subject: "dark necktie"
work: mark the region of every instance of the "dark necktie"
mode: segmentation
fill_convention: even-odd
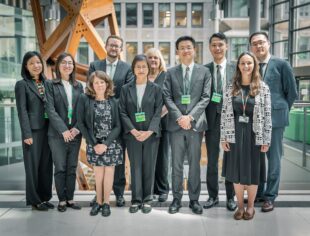
[[[216,75],[217,80],[217,84],[216,88],[217,86],[216,92],[220,94],[222,94],[222,81],[221,70],[220,72],[221,68],[221,65],[217,65],[217,77]]]
[[[186,66],[186,70],[184,78],[184,90],[185,94],[188,94],[189,92],[189,88],[190,84],[189,79],[189,69],[191,68],[187,67]]]
[[[261,76],[262,80],[263,80],[264,75],[263,77],[263,71],[264,65],[267,63],[259,63],[259,72]]]

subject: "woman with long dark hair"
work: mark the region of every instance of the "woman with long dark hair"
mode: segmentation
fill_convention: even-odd
[[[46,83],[44,73],[44,67],[41,55],[35,51],[29,51],[24,55],[22,64],[21,75],[23,79],[17,82],[15,86],[16,105],[22,133],[22,144],[26,177],[26,205],[32,205],[33,209],[44,211],[55,208],[49,201],[52,196],[52,162],[50,150],[47,139],[47,134],[49,121],[45,110],[46,100]]]
[[[75,76],[76,65],[73,56],[67,53],[62,53],[58,58],[56,62],[56,78],[48,83],[47,90],[47,110],[50,121],[48,133],[50,148],[51,146],[52,156],[55,168],[54,176],[56,189],[59,200],[58,211],[63,212],[69,207],[73,209],[82,209],[79,205],[73,201],[76,178],[76,170],[78,161],[78,157],[81,141],[81,135],[77,123],[77,104],[79,96],[83,93],[83,89],[82,84],[76,81]]]

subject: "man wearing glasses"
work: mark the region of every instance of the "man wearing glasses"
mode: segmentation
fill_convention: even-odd
[[[107,73],[113,82],[114,86],[115,98],[119,99],[121,89],[123,85],[129,83],[133,79],[133,75],[131,70],[131,66],[125,62],[119,60],[120,54],[122,52],[123,40],[121,37],[115,35],[111,35],[107,38],[105,48],[107,52],[107,57],[103,60],[98,60],[91,63],[89,69],[88,75],[97,70],[103,71]],[[114,181],[113,186],[113,190],[116,197],[116,204],[119,208],[125,205],[125,200],[123,196],[126,182],[125,175],[125,161],[124,163],[115,167]],[[124,142],[122,142],[124,153],[125,158],[125,149]],[[93,199],[92,203],[97,199]]]
[[[265,32],[255,32],[250,36],[249,41],[251,50],[255,55],[259,62],[259,69],[262,79],[270,88],[272,108],[272,136],[271,145],[267,154],[268,163],[267,182],[265,192],[263,183],[260,184],[257,195],[257,201],[263,200],[264,202],[262,209],[263,212],[271,212],[274,208],[274,202],[278,194],[280,178],[281,164],[281,159],[283,152],[282,148],[283,134],[285,127],[289,125],[289,111],[294,101],[297,97],[296,83],[292,69],[288,62],[279,58],[272,56],[269,51],[270,47],[270,43],[268,36]]]

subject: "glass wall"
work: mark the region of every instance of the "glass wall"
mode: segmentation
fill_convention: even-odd
[[[153,48],[154,47],[154,43],[152,42],[143,42],[143,53],[145,53],[149,48]]]
[[[175,26],[178,27],[186,27],[187,25],[187,4],[185,3],[176,3],[175,6]]]
[[[239,56],[242,52],[247,51],[248,45],[248,38],[238,37],[240,38],[230,38],[230,47],[231,53],[230,60],[233,62],[237,62],[237,60]]]
[[[164,28],[170,27],[171,23],[171,18],[170,3],[159,3],[159,27]]]
[[[192,18],[192,27],[202,27],[203,25],[203,4],[201,3],[192,3],[192,12],[191,10]]]
[[[135,3],[126,3],[126,25],[129,26],[137,26],[137,4]]]
[[[162,54],[165,61],[166,62],[166,66],[169,67],[170,65],[170,42],[160,42],[159,45],[159,49]]]
[[[131,64],[134,58],[137,54],[138,49],[137,44],[137,42],[127,42],[126,45],[126,59],[127,63]]]
[[[146,4],[142,4],[143,18],[143,27],[153,27],[153,18],[154,4],[150,3],[144,3]]]

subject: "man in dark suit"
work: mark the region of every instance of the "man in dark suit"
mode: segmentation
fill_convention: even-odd
[[[296,83],[292,68],[287,61],[281,59],[273,56],[269,53],[270,43],[268,36],[265,32],[255,32],[250,36],[249,41],[251,49],[259,61],[260,71],[263,80],[269,87],[271,95],[272,115],[272,136],[271,145],[267,154],[268,163],[267,182],[265,193],[262,183],[257,194],[257,197],[263,197],[264,201],[262,208],[262,212],[268,212],[274,210],[274,202],[278,194],[280,178],[281,164],[281,159],[283,152],[282,146],[284,127],[289,125],[289,112],[292,105],[297,96]]]
[[[220,149],[219,147],[220,143],[220,127],[222,104],[222,96],[226,88],[230,84],[235,71],[235,65],[231,63],[227,62],[225,55],[228,48],[226,36],[222,33],[215,33],[210,37],[209,44],[209,49],[213,58],[213,62],[205,65],[210,71],[212,76],[211,89],[211,100],[206,109],[206,114],[208,126],[208,129],[205,133],[205,139],[206,143],[208,160],[207,171],[207,179],[206,179],[209,198],[204,206],[205,209],[215,206],[219,201],[218,194],[219,190],[218,179],[218,164]],[[227,200],[226,205],[227,209],[231,211],[235,210],[237,206],[234,200],[234,189],[233,184],[225,179],[225,184]]]
[[[181,201],[183,193],[183,165],[185,154],[187,154],[189,164],[188,183],[188,187],[190,202],[189,206],[195,214],[202,214],[203,210],[198,201],[201,189],[200,170],[201,146],[203,133],[207,128],[207,123],[205,115],[205,109],[208,104],[210,99],[211,77],[209,70],[205,67],[194,63],[195,49],[195,40],[189,36],[182,36],[176,42],[176,48],[181,64],[168,70],[164,84],[164,98],[166,106],[169,112],[168,125],[168,130],[171,134],[170,138],[172,153],[172,181],[173,201],[169,208],[171,214],[178,212],[181,205]]]
[[[123,40],[120,36],[112,35],[107,38],[105,48],[107,52],[107,59],[95,61],[90,64],[88,75],[90,75],[93,71],[100,70],[106,72],[113,81],[114,86],[115,98],[119,99],[121,89],[123,85],[129,83],[133,78],[133,76],[130,65],[118,59],[122,50],[123,44]],[[126,182],[125,173],[125,161],[124,163],[115,167],[113,190],[116,197],[116,205],[120,207],[125,206],[125,200],[123,196]],[[123,148],[125,152],[124,142],[122,142]]]

